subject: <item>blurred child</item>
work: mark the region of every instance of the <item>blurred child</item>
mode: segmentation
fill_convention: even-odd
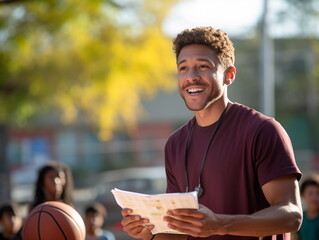
[[[300,189],[302,199],[305,206],[305,210],[303,214],[303,221],[300,229],[297,233],[296,239],[301,240],[319,240],[319,175],[313,175],[306,178],[302,183]]]
[[[0,226],[2,227],[2,231],[0,233],[0,240],[13,240],[17,239],[17,235],[21,227],[22,223],[22,218],[20,214],[19,209],[17,205],[13,203],[6,203],[0,206]]]
[[[36,206],[47,201],[60,201],[73,206],[73,178],[72,173],[67,165],[57,161],[50,161],[40,168],[38,172],[38,175],[35,186],[34,199],[31,205],[30,211]]]
[[[102,228],[105,219],[107,215],[107,211],[105,207],[101,204],[97,202],[95,202],[86,207],[85,212],[84,222],[86,227],[86,236],[85,240],[115,240],[115,237],[113,233]]]

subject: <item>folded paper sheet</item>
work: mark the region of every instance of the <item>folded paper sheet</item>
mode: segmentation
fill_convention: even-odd
[[[167,227],[167,223],[163,221],[163,218],[166,214],[167,210],[187,208],[188,209],[198,209],[198,205],[197,192],[178,193],[174,193],[160,194],[150,195],[127,191],[120,190],[115,188],[111,191],[114,196],[116,201],[121,208],[129,208],[133,210],[132,214],[136,214],[141,216],[141,217],[149,219],[151,224],[155,226],[152,231],[153,234],[164,233],[183,234],[179,232],[171,229]]]

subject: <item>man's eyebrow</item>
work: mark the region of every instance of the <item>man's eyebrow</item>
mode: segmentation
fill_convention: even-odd
[[[185,58],[184,60],[182,60],[178,62],[177,61],[177,65],[181,65],[179,64],[186,62]]]
[[[201,61],[210,62],[208,59],[204,58],[200,58],[196,60]]]
[[[204,62],[211,63],[208,59],[204,58],[200,58],[196,59],[196,61],[200,61]],[[176,64],[179,65],[187,61],[188,60],[184,59],[180,61]]]

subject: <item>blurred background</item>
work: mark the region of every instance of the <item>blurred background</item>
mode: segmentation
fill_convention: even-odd
[[[22,204],[29,204],[33,197],[33,188],[38,168],[49,160],[61,161],[72,169],[75,187],[75,198],[77,209],[81,212],[84,205],[91,200],[98,200],[105,203],[111,213],[105,224],[121,238],[128,239],[121,233],[119,211],[109,190],[114,187],[148,193],[165,192],[165,175],[163,167],[165,141],[171,133],[192,117],[192,113],[187,110],[177,91],[175,61],[172,49],[172,39],[179,32],[187,28],[210,25],[228,32],[235,45],[237,74],[236,80],[229,89],[229,96],[232,101],[245,104],[277,119],[284,127],[290,136],[294,147],[297,164],[305,175],[319,171],[319,40],[319,2],[315,0],[95,0],[88,1],[71,0],[0,0],[0,201],[11,199]]]

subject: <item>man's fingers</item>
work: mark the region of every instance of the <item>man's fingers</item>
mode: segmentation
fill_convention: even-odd
[[[125,208],[121,210],[121,214],[124,218],[125,217],[131,214],[132,213],[132,209],[126,208]]]
[[[176,216],[166,216],[164,217],[164,221],[165,221],[176,226],[182,226],[185,228],[202,227],[203,225],[203,221],[202,223],[201,219],[195,218],[188,216],[183,216],[180,215]]]
[[[175,210],[171,210],[167,211],[167,215],[170,216],[177,218],[188,217],[190,217],[200,219],[204,219],[206,215],[200,212],[196,209],[173,209]]]
[[[129,215],[127,216],[126,217],[122,219],[121,223],[123,227],[128,225],[132,226],[130,227],[132,228],[136,227],[140,225],[144,225],[150,222],[148,221],[150,220],[142,218],[138,215]]]
[[[132,214],[132,209],[131,209],[126,208],[121,210],[121,214],[123,217],[121,223],[123,227],[123,230],[130,236],[136,239],[144,239],[151,238],[152,234],[151,231],[154,227],[154,225],[150,224],[148,219],[144,218],[143,218],[139,215]]]
[[[199,223],[195,225],[194,222],[184,222],[173,218],[169,218],[168,225],[168,227],[174,230],[193,236],[199,236],[201,232],[201,227],[203,225]],[[197,225],[202,225],[200,226]]]
[[[134,236],[137,236],[147,234],[154,228],[154,225],[148,225],[146,226],[141,224],[143,224],[145,219],[141,219],[140,221],[130,222],[132,223],[123,226],[123,230],[129,234],[131,236],[137,238]]]

